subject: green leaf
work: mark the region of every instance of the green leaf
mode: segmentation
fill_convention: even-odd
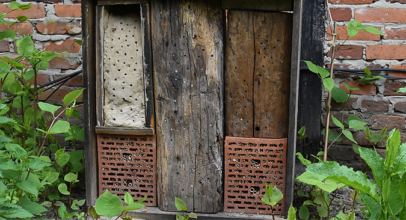
[[[0,69],[5,70],[10,70],[11,68],[9,64],[2,60],[0,60]]]
[[[347,31],[350,38],[355,37],[357,35],[358,31],[351,22],[348,22],[347,25]]]
[[[395,93],[406,93],[406,87],[402,88],[398,88],[400,89]]]
[[[27,4],[22,4],[18,7],[23,10],[27,10],[27,9],[31,8],[31,3]]]
[[[98,215],[94,207],[95,206],[91,206],[88,211],[88,215],[92,218],[95,219],[99,219],[100,217],[100,215]]]
[[[68,219],[69,217],[66,207],[63,203],[59,208],[58,211],[59,217],[62,219]]]
[[[12,93],[9,89],[9,88],[11,85],[12,84],[16,81],[15,76],[14,74],[10,73],[9,73],[5,79],[3,81],[3,91],[7,93]]]
[[[29,193],[35,196],[36,197],[38,197],[38,192],[39,192],[36,186],[32,181],[27,180],[25,181],[19,182],[16,184],[20,189]]]
[[[327,208],[326,206],[318,206],[317,209],[318,212],[320,217],[327,217],[328,213]]]
[[[24,71],[22,75],[24,80],[27,81],[28,81],[34,78],[35,77],[35,73],[34,70],[29,70],[25,72]]]
[[[376,184],[367,178],[366,174],[359,171],[355,172],[352,168],[349,168],[345,166],[340,166],[337,162],[331,161],[327,161],[329,162],[324,162],[313,164],[307,167],[307,171],[313,172],[318,175],[322,178],[331,180],[342,183],[354,188],[359,192],[364,192],[376,199],[380,198],[376,189]]]
[[[66,121],[60,120],[58,120],[52,127],[49,132],[46,133],[52,134],[56,134],[65,133],[69,132],[70,127],[70,123]]]
[[[348,91],[350,91],[361,90],[359,88],[355,87],[354,88],[350,87],[347,83],[343,82],[342,84],[345,86]]]
[[[353,137],[352,133],[351,132],[347,130],[344,130],[342,131],[345,136],[351,141],[356,144],[358,144]]]
[[[27,163],[29,168],[35,171],[42,170],[46,167],[49,167],[53,164],[49,163],[52,161],[48,162],[46,162],[40,159],[35,157],[36,158],[30,158]],[[49,160],[49,157],[48,158]]]
[[[126,194],[124,196],[124,200],[126,204],[130,204],[134,203],[134,200],[132,196],[127,191]]]
[[[81,90],[76,90],[69,93],[65,96],[63,100],[62,100],[65,105],[68,106],[76,100],[82,93],[84,89],[79,89]]]
[[[188,216],[189,218],[193,218],[197,219],[198,217],[196,213],[191,212]]]
[[[382,189],[382,182],[385,178],[386,177],[386,173],[384,169],[383,170],[384,164],[384,159],[378,154],[376,152],[369,149],[360,147],[359,150],[361,158],[363,158],[368,165],[371,169],[373,173],[375,181],[376,181],[379,188]]]
[[[365,129],[365,133],[366,137],[369,137],[371,135],[370,130],[368,126],[366,126]]]
[[[312,172],[304,172],[303,174],[298,177],[297,178],[298,181],[301,182],[305,183],[309,185],[316,186],[321,189],[325,191],[330,193],[337,189],[338,184],[334,181],[328,180],[323,181],[323,178]]]
[[[373,75],[372,74],[370,70],[366,67],[365,69],[364,67],[364,72],[369,76]]]
[[[41,110],[52,113],[53,116],[57,110],[61,108],[61,106],[57,106],[43,102],[38,102],[38,105]]]
[[[80,45],[82,45],[82,40],[76,40],[73,42],[75,42]]]
[[[28,35],[23,38],[16,40],[17,49],[18,53],[27,58],[27,59],[31,59],[34,53],[34,44],[30,36]]]
[[[50,51],[46,51],[42,52],[40,57],[41,57],[40,59],[44,61],[51,61],[56,55],[54,52]]]
[[[16,35],[15,31],[11,30],[7,30],[0,32],[0,40],[4,40],[5,38],[9,38],[14,40],[15,39],[15,35]]]
[[[406,142],[399,147],[399,153],[396,157],[393,165],[392,174],[397,174],[401,176],[406,176],[406,175],[404,175],[406,171]]]
[[[330,72],[325,69],[325,68],[318,66],[317,65],[318,72],[320,75],[322,79],[326,79],[325,78],[330,76]]]
[[[70,160],[70,155],[66,153],[65,154],[65,149],[64,148],[57,150],[55,153],[55,159],[58,165],[62,167]]]
[[[332,90],[332,96],[334,100],[338,103],[340,103],[348,101],[349,98],[347,93],[343,90],[340,88],[334,87]]]
[[[332,115],[331,116],[332,120],[334,124],[342,129],[344,129],[344,125],[337,119]]]
[[[369,138],[369,141],[373,143],[377,143],[383,140],[383,136],[381,134],[377,133],[372,133]]]
[[[387,154],[386,157],[385,162],[385,166],[389,168],[389,167],[393,167],[393,166],[396,156],[398,153],[401,141],[401,138],[399,130],[395,130],[394,128],[395,132],[392,131],[390,136],[386,143]]]
[[[131,211],[138,210],[146,207],[145,206],[145,205],[138,203],[133,203],[129,204],[129,205],[125,207],[121,207],[121,210],[126,211]]]
[[[149,197],[147,196],[144,197],[136,202],[136,203],[140,203],[141,204],[145,201],[147,201],[145,200]]]
[[[84,168],[81,161],[84,157],[84,155],[83,151],[75,151],[77,150],[69,152],[68,153],[70,157],[69,162],[71,163],[72,167],[71,173],[72,172],[78,172],[82,170]]]
[[[355,120],[351,120],[350,122],[349,120],[349,128],[352,129],[358,130],[362,130],[367,123],[366,123],[362,121]]]
[[[367,31],[374,34],[384,35],[384,33],[376,28],[372,26],[368,26],[367,28],[366,26],[366,31]]]
[[[303,220],[308,219],[309,219],[309,214],[310,216],[308,208],[304,205],[302,205],[299,210],[299,215],[300,219],[305,219]]]
[[[287,220],[296,220],[296,210],[294,209],[292,203],[291,205],[288,212],[288,216]]]
[[[324,78],[322,79],[324,87],[329,91],[331,91],[334,87],[334,80],[330,78]]]
[[[77,180],[77,174],[73,173],[69,173],[65,175],[64,180],[67,182],[73,182]]]
[[[311,161],[308,160],[304,158],[304,156],[299,152],[297,153],[296,154],[296,155],[301,163],[306,166],[308,166],[312,164]]]
[[[16,17],[20,22],[23,22],[28,20],[28,18],[27,17],[23,15],[20,15]]]
[[[41,205],[35,202],[30,201],[30,200],[25,197],[23,197],[19,200],[20,202],[21,207],[29,212],[34,215],[39,215],[47,211],[47,209]]]
[[[19,94],[22,90],[22,86],[20,82],[16,80],[17,81],[15,81],[12,83],[11,84],[8,88],[8,91],[13,94]]]
[[[111,194],[107,189],[97,200],[95,205],[95,209],[97,214],[102,216],[106,216],[109,218],[111,218],[120,214],[121,212],[122,205],[121,201],[119,197],[113,194]]]
[[[360,81],[360,85],[364,85],[371,84],[375,81],[380,79],[384,79],[384,77],[375,75],[375,76],[370,77],[366,77],[362,78],[361,76],[362,80]]]
[[[366,27],[356,20],[355,20],[352,22],[354,26],[357,30],[360,30],[365,31],[366,29]]]
[[[17,2],[11,2],[11,3],[7,5],[7,6],[13,10],[18,10],[20,6],[21,5]]]
[[[62,183],[58,185],[58,189],[61,194],[66,195],[70,195],[70,192],[69,192],[66,184],[64,183]]]
[[[317,74],[319,73],[318,70],[317,66],[310,61],[302,61],[305,62],[308,68],[311,72],[313,72]]]
[[[178,211],[185,211],[186,213],[187,209],[186,204],[180,199],[176,197],[175,198],[175,205]]]
[[[23,150],[25,149],[23,148],[19,145],[17,144],[7,143],[6,142],[5,147],[8,151],[13,153],[17,159],[21,159],[22,157],[27,156],[27,151]]]

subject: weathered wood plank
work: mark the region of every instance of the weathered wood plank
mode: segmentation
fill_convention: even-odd
[[[291,59],[292,37],[292,14],[284,13],[266,13],[258,12],[254,14],[255,47],[254,51],[255,55],[254,94],[254,137],[261,138],[287,138],[289,125],[288,123],[289,113],[289,92]]]
[[[275,1],[265,0],[253,0],[249,1],[245,0],[222,0],[222,8],[225,9],[249,10],[271,11],[292,11],[293,9],[293,0],[285,0],[281,1],[273,0]]]
[[[184,200],[191,211],[213,213],[222,210],[222,190],[223,126],[222,122],[223,114],[223,96],[221,87],[223,83],[223,13],[220,6],[220,2],[215,0],[170,0],[158,0],[152,2],[152,24],[154,71],[156,82],[155,89],[156,105],[156,123],[158,139],[158,195],[159,207],[163,210],[176,211],[174,200],[175,196]]]
[[[293,202],[295,175],[296,162],[295,157],[296,152],[297,136],[298,107],[300,71],[300,59],[302,36],[301,38],[302,30],[303,0],[295,0],[295,5],[293,17],[292,44],[292,59],[290,84],[289,113],[289,128],[288,143],[287,158],[286,179],[285,208],[285,217],[288,213],[288,208]]]
[[[154,133],[154,129],[150,128],[144,128],[138,129],[123,127],[106,127],[96,126],[95,131],[98,134],[103,134],[122,135],[155,135]]]
[[[103,20],[105,11],[104,6],[96,6],[96,17],[97,15],[96,24],[97,28],[96,33],[96,40],[95,38],[96,46],[96,101],[96,111],[97,123],[96,121],[97,126],[103,126],[104,124],[103,108],[104,104],[104,100],[103,77],[103,60],[104,44],[103,37],[105,29],[104,27]]]
[[[134,4],[138,4],[147,3],[151,1],[149,0],[97,0],[97,5],[119,5]]]
[[[254,111],[253,94],[254,62],[255,55],[254,51],[255,47],[254,43],[253,12],[243,11],[228,11],[228,20],[226,50],[225,59],[225,101],[226,133],[227,136],[239,137],[253,137]]]
[[[95,50],[96,42],[95,43],[96,35],[96,22],[95,24],[96,16],[96,0],[83,0],[81,9],[83,16],[82,20],[83,28],[82,34],[83,44],[82,48],[83,54],[83,84],[86,89],[84,91],[84,113],[86,117],[84,117],[85,125],[85,154],[86,194],[86,204],[89,206],[94,205],[98,196],[97,157],[97,143],[95,130],[96,122],[96,99],[93,97],[96,97],[96,67],[95,69],[96,61],[96,48]]]
[[[320,138],[320,121],[322,98],[322,82],[317,76],[317,75],[309,71],[301,71],[300,76],[300,82],[298,122],[298,129],[305,125],[307,138],[297,142],[297,151],[306,156],[312,154],[316,155],[319,150]],[[309,60],[318,65],[323,65],[323,46],[325,30],[325,0],[303,0],[303,12],[302,35],[302,39],[301,60]],[[306,66],[302,63],[302,67]]]

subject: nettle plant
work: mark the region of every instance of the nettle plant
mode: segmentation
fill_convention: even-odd
[[[72,200],[70,196],[72,187],[78,182],[78,174],[83,168],[83,153],[75,149],[70,152],[65,152],[58,141],[57,135],[65,135],[65,141],[84,140],[84,130],[76,125],[71,126],[68,121],[70,117],[79,117],[80,113],[75,109],[77,100],[84,89],[71,92],[64,97],[62,107],[38,101],[43,90],[38,87],[36,77],[39,71],[49,68],[48,62],[56,56],[55,52],[40,50],[36,50],[30,35],[24,36],[16,39],[16,33],[12,30],[6,30],[0,33],[0,40],[7,38],[14,40],[19,56],[14,59],[4,56],[0,60],[0,77],[2,93],[0,103],[0,219],[30,219],[36,215],[40,215],[52,208],[62,214],[63,219],[75,216],[84,220],[83,213],[74,212],[68,215],[66,205],[73,210],[78,210],[80,206],[84,204],[84,200]],[[21,4],[12,1],[8,6],[12,10],[24,10],[30,8],[30,4]],[[4,20],[8,13],[0,14],[0,23],[8,26],[15,25],[15,22]],[[17,16],[18,21],[23,22],[29,19],[25,16]],[[66,121],[61,117],[66,116]]]

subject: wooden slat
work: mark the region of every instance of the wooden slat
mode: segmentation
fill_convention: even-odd
[[[96,35],[96,26],[95,22],[96,18],[96,1],[92,0],[82,0],[82,24],[84,28],[82,33],[83,39],[83,44],[82,48],[83,54],[83,78],[85,90],[84,91],[84,113],[86,117],[84,117],[85,125],[85,154],[86,194],[86,202],[87,206],[94,205],[98,196],[97,171],[97,144],[95,131],[96,121],[96,99],[93,97],[96,97],[96,70],[95,66],[96,62],[96,48],[95,50],[96,42],[95,43]]]
[[[137,129],[124,127],[106,127],[96,126],[95,131],[98,134],[102,134],[121,135],[154,135],[154,129],[150,128]]]
[[[294,189],[295,177],[295,159],[297,136],[298,105],[299,89],[300,63],[300,59],[302,32],[302,22],[303,4],[302,0],[295,0],[295,5],[293,19],[292,46],[292,52],[291,59],[292,63],[291,68],[290,89],[289,108],[289,131],[288,140],[287,163],[286,184],[285,203],[285,217],[288,213],[288,208],[293,202]]]
[[[146,127],[154,128],[154,106],[153,83],[152,66],[153,68],[152,53],[151,31],[150,22],[150,4],[141,4],[141,25],[143,33],[142,37],[143,53],[143,69],[144,73],[145,101],[146,105],[145,106],[145,119]]]
[[[289,125],[288,123],[289,113],[289,90],[291,59],[292,37],[292,14],[284,13],[268,13],[256,12],[254,16],[255,46],[254,52],[255,56],[254,91],[254,137],[261,138],[287,138]]]
[[[174,200],[175,196],[183,199],[190,210],[197,212],[214,213],[223,209],[222,201],[223,139],[223,96],[222,92],[223,80],[223,13],[220,6],[220,2],[216,0],[196,0],[192,1],[174,0],[157,0],[152,2],[152,23],[154,74],[156,81],[155,90],[156,104],[156,126],[158,154],[158,199],[159,207],[163,210],[176,211]]]
[[[103,63],[104,39],[103,35],[105,30],[103,22],[104,14],[105,11],[104,6],[96,6],[96,17],[97,15],[96,24],[97,28],[96,33],[96,64],[96,104],[97,102],[96,109],[96,114],[97,120],[96,124],[99,126],[104,126],[103,112],[104,100],[103,77]]]
[[[293,0],[251,0],[249,1],[245,0],[222,0],[222,8],[225,9],[249,10],[270,11],[292,11],[293,9]]]
[[[138,4],[147,3],[151,1],[149,0],[97,0],[97,5],[117,5],[134,4]]]
[[[225,99],[226,135],[234,137],[253,137],[253,117],[254,108],[253,97],[254,58],[255,57],[254,50],[255,46],[254,43],[253,12],[241,11],[229,11],[228,15],[228,19],[225,66]]]

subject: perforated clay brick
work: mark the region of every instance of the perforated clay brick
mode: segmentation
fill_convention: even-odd
[[[156,206],[157,202],[156,189],[156,136],[128,136],[106,135],[98,135],[97,139],[98,143],[99,185],[99,194],[104,193],[106,189],[123,199],[125,193],[128,192],[133,196],[136,201],[146,196],[148,196],[147,200],[143,203],[147,206]]]
[[[271,183],[279,188],[285,196],[286,170],[286,161],[287,139],[271,139],[249,138],[226,137],[225,144],[225,190],[224,211],[229,212],[245,213],[264,214],[272,214],[270,206],[264,204],[261,200],[266,191],[265,187],[265,183]],[[284,199],[274,206],[274,214],[278,215],[284,213]]]

